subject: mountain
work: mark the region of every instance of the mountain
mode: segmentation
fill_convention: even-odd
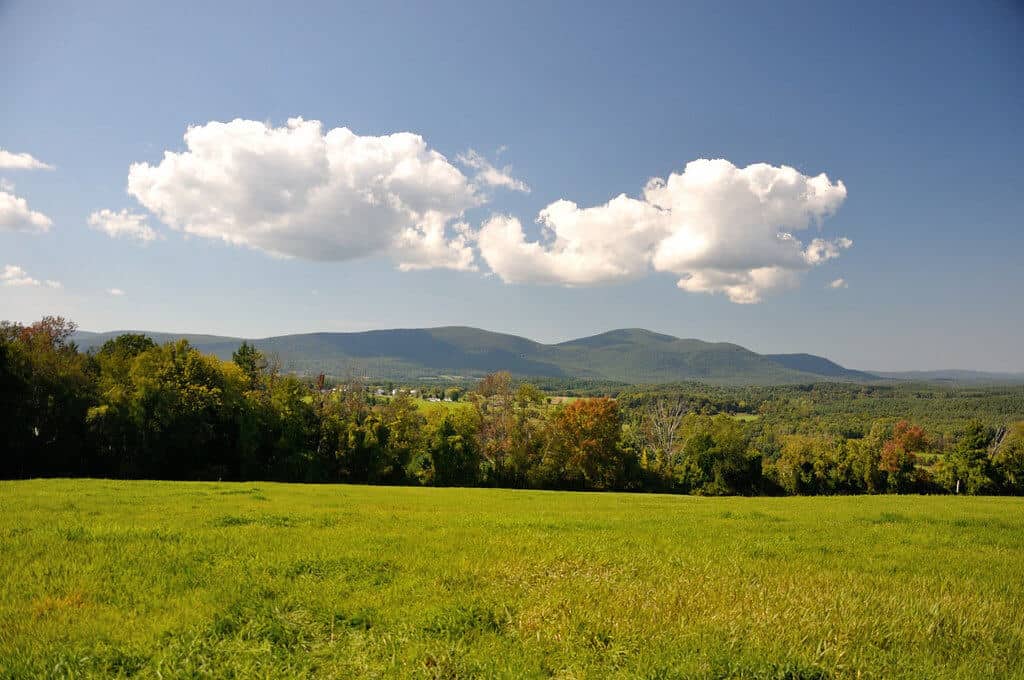
[[[884,371],[876,371],[875,374],[883,378],[904,381],[949,383],[959,385],[1007,385],[1024,384],[1024,373],[989,372],[959,369],[948,369],[946,370],[905,371],[894,372]]]
[[[633,383],[660,383],[687,380],[727,383],[762,383],[767,384],[816,381],[822,378],[789,369],[738,345],[726,343],[711,343],[693,339],[682,339],[641,329],[623,329],[553,345],[559,364],[574,375],[585,377],[599,377]]]
[[[789,369],[849,381],[869,381],[879,379],[878,375],[852,369],[848,369],[823,357],[802,353],[793,354],[773,354],[763,355],[768,359]]]
[[[242,338],[204,334],[157,332],[142,330],[116,330],[118,331],[102,332],[78,331],[74,334],[73,339],[82,350],[100,347],[103,343],[120,335],[129,333],[146,335],[159,344],[180,339],[186,339],[193,345],[198,347],[219,344],[229,344],[234,343],[234,350],[242,342]]]
[[[642,329],[621,329],[556,344],[544,344],[516,336],[467,327],[442,327],[438,328],[381,330],[352,333],[313,333],[270,337],[251,341],[264,353],[277,356],[286,370],[309,374],[322,373],[336,376],[361,375],[388,380],[409,380],[474,378],[493,371],[507,370],[519,376],[610,380],[631,383],[657,383],[693,381],[728,384],[775,384],[817,382],[825,380],[873,380],[873,375],[844,368],[824,358],[811,355],[761,355],[735,344],[683,339]],[[208,335],[144,332],[159,343],[183,337],[200,350],[228,359],[243,339]],[[126,331],[104,333],[79,332],[74,338],[83,349],[99,347],[103,342]]]

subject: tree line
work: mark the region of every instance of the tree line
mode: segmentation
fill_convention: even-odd
[[[93,351],[81,352],[72,340],[75,324],[49,316],[30,325],[0,323],[0,431],[4,435],[0,475],[6,479],[40,476],[299,481],[645,491],[705,494],[958,493],[1024,494],[1024,422],[1003,429],[972,422],[955,438],[932,436],[919,425],[889,417],[876,419],[866,432],[801,431],[798,427],[737,418],[728,412],[709,413],[709,401],[678,393],[659,392],[616,399],[602,396],[574,399],[557,405],[533,384],[514,381],[508,373],[490,374],[453,402],[426,410],[407,392],[377,394],[355,379],[332,388],[283,372],[278,364],[244,342],[228,362],[200,352],[183,340],[159,345],[142,334],[123,334]]]

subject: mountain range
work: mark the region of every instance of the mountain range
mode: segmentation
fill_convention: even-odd
[[[879,374],[849,369],[825,358],[808,354],[759,354],[738,345],[679,338],[642,329],[621,329],[555,344],[543,344],[522,337],[467,327],[434,328],[312,333],[278,336],[249,340],[266,355],[276,355],[285,370],[308,374],[324,373],[333,376],[358,375],[380,380],[404,381],[472,379],[494,371],[505,370],[522,377],[608,380],[629,383],[662,383],[682,381],[698,381],[723,384],[783,384],[834,381],[870,382],[891,379],[914,379],[913,374]],[[74,339],[82,349],[94,348],[124,332],[143,332],[159,343],[183,337],[200,350],[228,360],[244,339],[235,337],[138,331],[119,331],[100,333],[79,331]],[[931,372],[919,379],[943,380],[943,372]],[[978,383],[987,374],[970,372]]]

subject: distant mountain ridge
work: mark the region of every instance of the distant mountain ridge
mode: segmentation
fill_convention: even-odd
[[[411,380],[475,378],[494,371],[507,370],[520,377],[581,378],[636,383],[658,383],[693,381],[726,384],[782,384],[830,381],[868,381],[881,379],[869,373],[847,369],[823,357],[805,354],[761,355],[738,345],[680,338],[643,329],[619,329],[555,344],[542,344],[526,338],[468,327],[453,326],[436,328],[379,330],[348,333],[321,332],[250,339],[262,352],[278,355],[285,369],[307,374],[362,375],[381,380]],[[140,331],[80,332],[74,338],[82,349],[94,348],[125,332],[145,333],[159,343],[183,338],[202,351],[227,359],[243,340],[237,337]]]
[[[803,353],[793,354],[771,354],[763,355],[768,359],[793,370],[844,380],[855,381],[869,381],[879,379],[878,375],[862,371],[846,368],[824,357]]]
[[[1024,373],[1000,372],[994,372],[960,369],[946,369],[944,370],[888,371],[880,371],[875,374],[886,379],[917,382],[944,383],[959,385],[1024,384]]]

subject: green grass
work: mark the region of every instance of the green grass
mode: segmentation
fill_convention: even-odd
[[[422,415],[429,417],[434,417],[435,415],[450,414],[454,415],[468,411],[473,409],[473,403],[466,401],[444,402],[445,401],[433,402],[423,399],[416,399],[416,405]]]
[[[434,677],[849,678],[1024,677],[1024,502],[1016,499],[951,497],[709,498],[498,490],[56,480],[0,483],[0,677]]]

